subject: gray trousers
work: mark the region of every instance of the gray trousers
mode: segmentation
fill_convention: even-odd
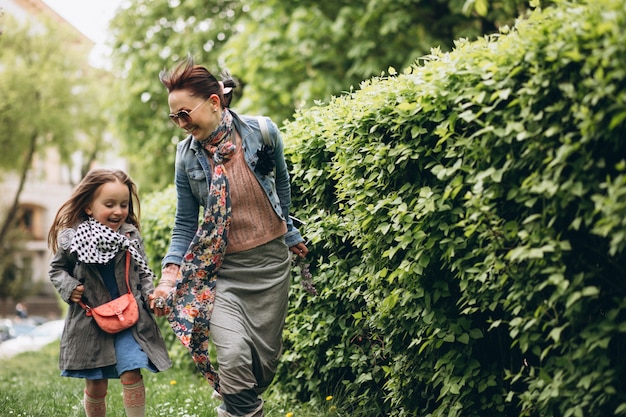
[[[290,282],[291,255],[282,237],[255,248],[235,254],[227,254],[218,273],[215,302],[210,325],[211,337],[216,349],[221,391],[224,401],[225,412],[235,416],[262,416],[262,402],[259,395],[266,390],[274,377],[282,348],[282,334],[286,315]]]

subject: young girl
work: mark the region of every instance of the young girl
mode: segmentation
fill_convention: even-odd
[[[109,378],[119,378],[123,387],[123,401],[127,417],[143,417],[145,413],[145,390],[140,369],[145,368],[152,372],[167,370],[171,365],[165,344],[157,324],[149,308],[153,302],[152,297],[154,276],[147,264],[139,230],[139,202],[136,187],[128,175],[119,170],[97,169],[89,172],[80,183],[68,201],[63,204],[57,213],[48,235],[48,244],[54,255],[49,273],[51,281],[62,298],[69,306],[61,341],[59,365],[63,376],[85,378],[84,407],[87,417],[106,417],[106,397]],[[134,326],[119,333],[109,334],[100,329],[92,317],[87,316],[79,301],[93,307],[99,306],[127,292],[125,260],[127,250],[131,258],[129,284],[139,307],[139,319]]]

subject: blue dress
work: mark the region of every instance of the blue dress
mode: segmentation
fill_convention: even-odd
[[[145,368],[152,372],[158,372],[157,368],[151,362],[146,354],[134,338],[131,329],[127,329],[119,333],[115,334],[115,348],[117,363],[109,366],[97,368],[77,370],[63,370],[60,375],[68,377],[83,378],[91,380],[108,379],[118,379],[122,373],[136,369]],[[104,282],[112,297],[114,299],[120,296],[114,274],[114,260],[105,265],[97,265],[98,270],[103,278]]]

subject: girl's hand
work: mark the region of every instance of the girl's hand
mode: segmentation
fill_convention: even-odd
[[[84,292],[84,285],[80,284],[73,290],[70,296],[70,301],[76,303],[80,301]]]

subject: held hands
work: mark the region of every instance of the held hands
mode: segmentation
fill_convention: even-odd
[[[70,301],[76,303],[78,303],[81,299],[84,292],[84,285],[80,284],[73,290],[70,296]]]
[[[160,281],[154,291],[149,297],[149,301],[150,307],[156,316],[165,316],[167,312],[163,301],[167,299],[169,293],[175,284],[179,269],[179,266],[174,264],[168,264],[162,271],[162,276]]]

